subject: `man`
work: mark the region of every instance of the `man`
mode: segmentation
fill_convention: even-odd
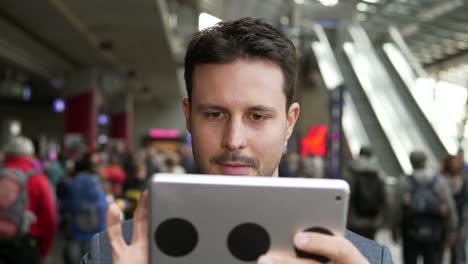
[[[7,144],[5,150],[5,157],[4,168],[18,170],[22,172],[27,179],[25,186],[20,188],[26,188],[27,204],[22,207],[27,211],[16,215],[24,214],[23,218],[25,223],[32,224],[23,231],[27,234],[18,233],[13,239],[0,239],[0,264],[15,263],[29,263],[27,264],[41,263],[41,259],[49,255],[56,229],[56,209],[53,196],[49,187],[48,181],[45,175],[41,172],[36,170],[33,161],[34,147],[32,141],[25,137],[20,136],[12,138]],[[7,182],[4,174],[0,183],[0,196],[4,202],[14,189],[13,184]],[[0,234],[5,225],[3,216],[10,214],[0,209]]]
[[[90,247],[91,240],[95,234],[102,232],[105,228],[105,216],[108,205],[105,192],[101,184],[99,177],[96,172],[95,164],[93,160],[94,153],[91,152],[84,155],[75,165],[75,171],[71,178],[67,179],[65,185],[66,191],[62,197],[63,203],[63,214],[66,221],[66,231],[67,238],[64,253],[64,262],[68,264],[79,263],[80,257],[88,251]]]
[[[285,143],[290,137],[299,114],[299,105],[292,102],[294,91],[297,59],[294,46],[286,36],[275,28],[259,20],[245,18],[236,21],[220,23],[214,27],[195,34],[188,47],[185,59],[185,79],[188,95],[183,101],[183,107],[187,129],[191,132],[194,157],[201,172],[206,174],[278,176],[278,166]],[[143,198],[141,205],[137,210],[133,223],[133,236],[131,245],[126,244],[122,235],[127,239],[131,237],[130,223],[121,227],[118,208],[111,206],[107,217],[109,243],[104,235],[94,238],[91,252],[84,258],[83,263],[148,263],[148,215],[147,200]],[[349,239],[362,249],[362,254],[347,238],[308,233],[300,233],[295,236],[294,241],[298,248],[328,257],[336,264],[354,263],[359,264],[368,263],[367,257],[373,263],[392,263],[389,251],[373,242],[349,233]],[[268,264],[275,263],[317,263],[312,261],[275,254],[269,254],[259,258],[258,263]]]
[[[401,236],[403,247],[403,258],[405,264],[416,264],[418,256],[422,256],[425,263],[441,263],[446,242],[452,245],[455,239],[457,224],[457,214],[452,196],[447,181],[437,172],[426,168],[427,155],[421,151],[415,151],[410,154],[410,161],[414,170],[412,174],[405,177],[400,178],[397,188],[395,203],[396,207],[394,227],[392,228],[394,240],[398,240]]]
[[[387,204],[386,202],[385,181],[382,169],[379,166],[377,158],[374,156],[371,148],[367,146],[363,146],[360,151],[358,158],[350,162],[348,173],[346,179],[351,187],[351,195],[350,204],[348,212],[348,229],[360,235],[373,240],[379,228],[383,226],[385,209]]]

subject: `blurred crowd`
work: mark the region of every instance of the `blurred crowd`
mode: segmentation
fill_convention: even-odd
[[[0,263],[41,263],[50,253],[54,239],[58,232],[66,238],[63,248],[63,263],[79,263],[81,258],[88,249],[92,237],[105,229],[105,212],[109,204],[114,202],[122,209],[124,219],[131,218],[142,193],[147,187],[150,177],[156,173],[197,173],[190,147],[184,145],[173,151],[165,148],[149,145],[134,152],[129,151],[122,142],[117,141],[102,145],[96,150],[90,151],[84,146],[77,146],[65,153],[40,156],[34,143],[28,138],[20,136],[11,139],[0,152]],[[30,212],[34,219],[27,219],[21,212]],[[21,230],[17,227],[27,225]],[[6,199],[11,203],[2,203]]]
[[[190,147],[186,144],[180,144],[175,148],[168,148],[149,143],[140,149],[131,151],[120,141],[111,142],[91,151],[84,146],[77,146],[70,150],[52,155],[38,155],[34,143],[28,138],[20,136],[12,138],[0,151],[0,263],[43,263],[46,256],[50,254],[54,238],[60,233],[64,241],[60,255],[64,263],[79,263],[81,258],[88,250],[92,237],[105,229],[105,212],[109,204],[115,202],[123,212],[122,218],[127,219],[131,218],[142,193],[147,188],[150,177],[156,173],[171,173],[178,174],[198,172]],[[428,263],[442,263],[443,251],[450,250],[451,264],[466,264],[466,254],[468,187],[468,166],[464,161],[464,153],[461,149],[457,155],[444,155],[439,168],[435,169],[428,167],[426,153],[415,150],[409,158],[413,167],[413,174],[399,177],[389,177],[384,174],[375,155],[370,147],[363,147],[358,158],[346,160],[343,170],[343,178],[348,181],[351,189],[348,220],[348,229],[371,239],[375,239],[377,232],[384,227],[390,229],[394,240],[402,247],[404,264],[415,264],[419,255]],[[286,177],[324,178],[327,174],[327,160],[323,157],[311,155],[301,155],[293,151],[285,152],[279,166],[279,176]],[[389,178],[393,178],[395,182],[389,186]]]
[[[422,151],[413,151],[409,157],[413,170],[411,174],[389,179],[383,172],[376,157],[370,147],[363,147],[358,158],[350,161],[345,172],[344,178],[349,182],[351,189],[351,195],[348,219],[348,229],[370,239],[374,239],[378,230],[384,228],[390,228],[394,242],[401,246],[402,252],[402,259],[404,264],[416,264],[421,257],[425,263],[445,263],[444,259],[453,264],[466,264],[466,250],[468,211],[468,165],[464,160],[464,152],[461,148],[456,155],[447,154],[442,157],[439,168],[431,168],[427,161],[427,155]],[[449,252],[449,258],[444,258],[444,252]]]

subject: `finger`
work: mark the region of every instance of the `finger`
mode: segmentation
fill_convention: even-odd
[[[294,244],[300,249],[307,252],[330,258],[333,262],[340,263],[358,263],[358,261],[362,261],[366,259],[362,255],[357,249],[350,241],[345,238],[341,236],[332,236],[323,234],[315,233],[305,232],[303,233],[298,233],[294,238]]]
[[[138,206],[135,212],[134,220],[134,224],[133,237],[132,241],[137,241],[140,239],[147,239],[148,229],[148,193],[146,190],[142,195],[138,204]]]
[[[125,241],[123,240],[121,222],[121,217],[120,219],[121,213],[120,209],[115,203],[109,204],[106,214],[106,218],[107,234],[112,250],[117,252],[124,248],[126,245]]]
[[[278,254],[268,254],[260,257],[257,262],[259,264],[320,264],[322,263],[313,260],[303,259],[295,258],[297,257],[286,256]]]

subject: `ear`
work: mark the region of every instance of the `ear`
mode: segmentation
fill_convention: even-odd
[[[190,119],[190,104],[188,98],[184,98],[182,103],[183,105],[183,110],[185,118],[187,132],[188,130],[191,134]]]
[[[289,139],[291,136],[295,125],[299,116],[300,111],[300,107],[298,103],[293,103],[289,108],[287,115],[287,126],[286,130],[285,141],[289,140]]]

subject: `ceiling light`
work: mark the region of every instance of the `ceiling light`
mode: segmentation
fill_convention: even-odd
[[[65,111],[65,101],[63,99],[57,98],[58,99],[54,99],[53,104],[53,111],[59,113],[61,113]]]
[[[104,114],[99,114],[98,117],[98,124],[102,125],[103,126],[107,125],[109,123],[109,119],[108,115]]]
[[[361,12],[366,12],[370,9],[369,8],[368,4],[361,2],[356,5],[356,9]]]
[[[295,3],[298,4],[303,4],[304,2],[304,0],[295,0]]]
[[[372,3],[370,4],[375,4],[380,3],[380,0],[362,0],[363,2]]]
[[[325,6],[336,6],[339,2],[339,0],[319,0],[320,3]]]

